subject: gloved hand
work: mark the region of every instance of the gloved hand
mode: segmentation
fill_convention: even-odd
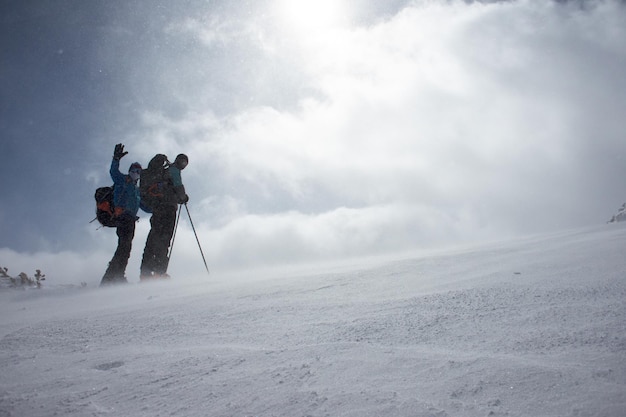
[[[183,197],[179,197],[179,204],[185,204],[189,201],[189,197],[186,193]]]
[[[118,161],[127,154],[128,154],[128,152],[124,152],[124,145],[122,144],[117,144],[115,147],[113,158]]]

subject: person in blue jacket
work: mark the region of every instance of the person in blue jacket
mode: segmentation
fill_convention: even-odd
[[[119,169],[120,159],[126,155],[123,144],[116,144],[109,174],[114,182],[114,212],[117,226],[116,231],[118,238],[117,248],[101,281],[101,286],[116,283],[126,283],[125,270],[130,256],[135,230],[135,224],[138,219],[137,214],[139,207],[144,211],[149,212],[148,208],[141,203],[139,189],[137,184],[142,170],[141,165],[137,162],[131,163],[128,175],[122,174]]]

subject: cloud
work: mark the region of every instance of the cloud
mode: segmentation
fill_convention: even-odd
[[[572,4],[520,1],[494,4],[422,2],[406,8],[388,20],[369,27],[332,28],[326,33],[285,38],[271,28],[262,28],[263,44],[257,46],[285,65],[281,72],[296,72],[315,92],[301,97],[296,107],[281,109],[265,105],[248,106],[221,118],[211,112],[193,111],[178,119],[162,114],[145,114],[143,123],[150,136],[142,143],[165,150],[187,149],[192,158],[184,179],[199,212],[199,222],[211,237],[215,259],[226,258],[230,264],[344,256],[394,250],[449,241],[570,226],[603,219],[597,205],[586,200],[597,186],[584,178],[589,170],[623,172],[613,161],[602,167],[586,160],[589,149],[599,149],[609,157],[625,150],[621,136],[622,121],[612,117],[624,104],[623,82],[614,70],[624,62],[625,20],[624,7],[616,2],[605,2],[586,10]],[[206,34],[187,22],[202,40]],[[280,91],[279,79],[271,85]],[[614,196],[598,196],[606,202]]]
[[[453,237],[457,243],[467,241],[466,236],[476,233],[486,236],[486,225],[474,224],[463,208],[450,215],[426,206],[399,204],[357,208],[340,207],[329,211],[308,214],[297,211],[292,211],[268,214],[245,214],[237,216],[223,226],[214,228],[208,227],[206,222],[196,222],[196,230],[201,247],[211,269],[221,271],[242,267],[286,265],[301,262],[331,261],[405,251],[409,248],[426,247],[419,244],[428,235],[429,248],[445,246]],[[171,271],[176,276],[202,276],[202,265],[200,249],[184,213],[177,233]],[[194,222],[198,221],[193,210]]]
[[[131,67],[132,93],[146,99],[133,109],[140,115],[137,125],[127,129],[124,139],[133,158],[146,163],[154,153],[188,153],[191,163],[183,173],[198,234],[211,264],[223,267],[340,258],[559,229],[604,221],[623,203],[621,179],[626,175],[623,109],[626,103],[626,80],[621,74],[626,62],[626,10],[622,2],[542,2],[523,0],[506,2],[416,1],[403,6],[394,1],[394,10],[350,24],[345,20],[313,29],[291,25],[274,10],[196,10],[192,13],[179,13],[163,25],[154,47],[139,51]],[[178,259],[171,268],[187,271],[183,259],[200,269],[194,235],[183,222]],[[99,177],[90,169],[90,182]]]

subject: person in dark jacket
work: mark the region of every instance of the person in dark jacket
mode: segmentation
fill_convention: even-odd
[[[169,278],[167,271],[169,260],[168,253],[175,228],[178,205],[187,203],[189,198],[182,183],[181,172],[188,164],[188,157],[184,154],[179,154],[173,163],[167,166],[165,170],[165,178],[162,185],[160,198],[156,199],[150,207],[152,211],[151,224],[151,229],[148,235],[141,265],[140,277],[141,281],[159,278]]]
[[[119,169],[120,159],[128,153],[124,151],[124,145],[116,144],[109,174],[114,182],[114,197],[115,217],[117,226],[116,231],[118,238],[117,248],[101,281],[101,286],[116,283],[126,283],[125,270],[130,256],[135,230],[135,223],[138,219],[137,214],[139,208],[147,212],[150,210],[141,203],[139,190],[137,184],[142,168],[138,162],[134,162],[130,166],[128,175],[122,174]]]

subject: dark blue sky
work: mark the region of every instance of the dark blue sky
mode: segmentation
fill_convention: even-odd
[[[163,42],[163,26],[204,2],[134,1],[90,1],[60,0],[56,1],[5,1],[0,4],[0,46],[2,53],[0,90],[2,153],[5,161],[0,167],[3,197],[0,201],[0,247],[5,246],[21,251],[75,249],[84,247],[84,224],[92,218],[92,203],[93,185],[84,181],[85,172],[97,166],[106,171],[109,155],[101,151],[125,139],[138,123],[139,113],[147,108],[170,110],[180,104],[163,94],[163,89],[170,88],[159,84],[159,75],[171,68],[172,48],[181,47]],[[151,69],[141,73],[138,67]]]
[[[116,116],[120,110],[113,104],[119,99],[116,81],[103,74],[103,63],[94,58],[100,46],[98,33],[110,17],[105,9],[97,6],[106,2],[91,2],[89,7],[77,7],[77,2],[4,1],[0,6],[2,59],[0,83],[2,152],[6,162],[0,166],[3,198],[0,203],[0,224],[3,231],[0,244],[20,250],[39,250],[42,236],[53,248],[76,247],[72,243],[81,232],[80,224],[89,218],[87,201],[76,197],[90,192],[88,185],[83,182],[81,172],[96,161],[93,145],[94,139],[112,132],[111,120],[124,120]]]

